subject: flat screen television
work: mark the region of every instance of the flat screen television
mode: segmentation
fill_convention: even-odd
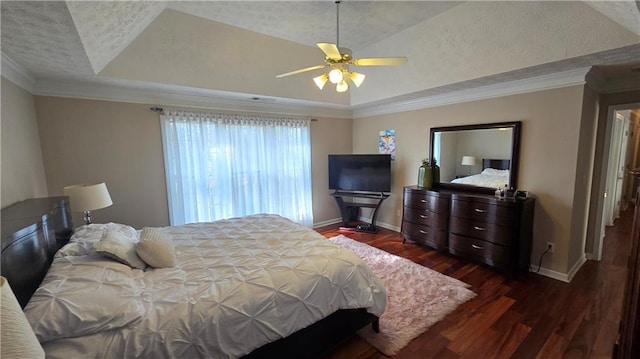
[[[329,189],[341,191],[374,192],[391,192],[391,155],[387,154],[352,154],[348,155],[344,154],[330,154],[328,157]]]

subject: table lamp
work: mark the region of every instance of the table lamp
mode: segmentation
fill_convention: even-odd
[[[85,224],[91,224],[91,211],[108,207],[113,203],[111,199],[105,183],[104,183],[86,185],[88,184],[71,185],[64,187],[64,194],[69,197],[72,211],[83,212]]]
[[[474,166],[476,163],[476,158],[473,156],[463,156],[462,158],[461,165],[466,166],[468,166],[468,175],[471,175],[471,166]]]

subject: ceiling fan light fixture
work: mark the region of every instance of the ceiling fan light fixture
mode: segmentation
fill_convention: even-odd
[[[328,75],[326,74],[324,74],[313,78],[313,80],[318,88],[319,88],[321,91],[328,80]]]
[[[334,84],[338,84],[343,81],[343,73],[342,69],[334,68],[329,72],[328,77],[330,82]]]
[[[345,80],[343,80],[337,84],[336,87],[336,91],[340,93],[346,92],[347,91],[349,87]]]
[[[334,0],[336,7],[336,43],[319,42],[315,45],[325,54],[324,64],[300,69],[275,76],[278,78],[284,77],[325,68],[329,71],[319,76],[313,78],[314,82],[321,91],[328,81],[336,85],[336,91],[340,93],[348,91],[349,87],[347,81],[352,82],[356,87],[360,87],[365,78],[364,74],[349,71],[349,66],[393,66],[403,64],[407,62],[407,57],[390,57],[362,58],[356,59],[352,57],[352,51],[348,48],[339,46],[339,8],[340,0]]]
[[[351,80],[355,85],[356,87],[360,87],[365,78],[365,76],[366,75],[355,72],[351,72],[349,75],[349,76]]]

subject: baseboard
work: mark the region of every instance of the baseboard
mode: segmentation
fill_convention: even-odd
[[[564,273],[556,271],[542,267],[540,269],[537,273],[538,274],[554,279],[569,283],[573,278],[578,271],[586,261],[587,259],[584,254],[571,268],[568,273]]]
[[[534,271],[530,271],[553,279],[554,279],[568,283],[569,281],[568,275],[565,273],[563,273],[549,269],[542,267],[541,267],[538,272]]]
[[[586,256],[583,254],[576,262],[572,267],[569,272],[568,275],[569,282],[570,282],[578,271],[587,260]]]
[[[316,228],[343,222],[341,218],[333,218],[335,219],[330,219],[325,221],[319,222],[314,223],[313,226],[314,230]]]
[[[375,226],[380,227],[397,232],[400,232],[401,228],[396,226],[391,225],[383,222],[377,222]]]

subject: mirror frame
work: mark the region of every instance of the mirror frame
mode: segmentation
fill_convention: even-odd
[[[503,128],[511,128],[513,132],[512,137],[511,150],[510,169],[509,186],[517,190],[517,184],[519,164],[520,145],[521,137],[521,121],[515,121],[511,122],[506,122],[466,125],[459,126],[433,127],[430,130],[430,150],[429,154],[430,162],[433,163],[434,157],[434,140],[436,132],[445,132],[492,129]],[[434,184],[434,188],[439,189],[459,190],[461,191],[488,194],[494,194],[495,188],[482,187],[465,184],[450,183],[447,182],[443,183]]]

